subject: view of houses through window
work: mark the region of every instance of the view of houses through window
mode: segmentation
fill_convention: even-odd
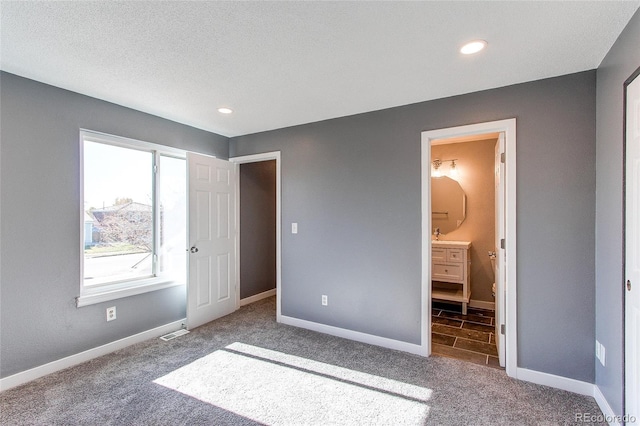
[[[156,277],[164,277],[184,282],[186,271],[186,163],[185,158],[177,158],[151,150],[144,150],[92,141],[84,139],[84,284],[86,288]]]

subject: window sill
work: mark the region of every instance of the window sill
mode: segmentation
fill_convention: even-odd
[[[79,308],[85,306],[96,304],[113,300],[132,296],[146,293],[176,286],[185,285],[185,282],[172,280],[165,278],[164,279],[154,278],[140,283],[134,286],[130,286],[123,288],[102,288],[90,289],[84,294],[76,298],[76,306]]]

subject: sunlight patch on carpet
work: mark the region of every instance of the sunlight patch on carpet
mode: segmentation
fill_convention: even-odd
[[[155,380],[158,384],[258,422],[271,425],[310,424],[387,424],[402,425],[423,424],[429,413],[427,402],[432,394],[432,390],[401,382],[242,343],[235,343],[226,347]]]

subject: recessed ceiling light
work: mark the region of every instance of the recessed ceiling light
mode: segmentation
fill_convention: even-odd
[[[482,50],[487,46],[487,42],[483,40],[474,40],[464,45],[460,50],[461,53],[467,55],[476,53]]]
[[[218,108],[218,112],[222,113],[223,114],[230,114],[234,111],[232,109],[224,107],[220,107],[222,108]]]

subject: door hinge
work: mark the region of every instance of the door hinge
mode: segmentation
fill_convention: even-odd
[[[505,239],[501,239],[500,242],[500,248],[502,249],[506,249],[506,244]]]
[[[505,153],[501,153],[500,156],[500,161],[501,163],[505,163],[506,161],[506,157]]]
[[[501,324],[500,329],[500,333],[503,335],[505,335],[505,328],[506,330],[505,324]]]

